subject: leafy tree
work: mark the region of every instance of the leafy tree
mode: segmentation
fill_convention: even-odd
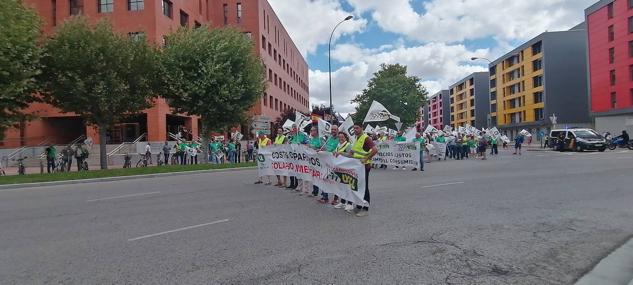
[[[35,76],[39,73],[39,49],[37,43],[40,34],[39,19],[37,13],[23,6],[22,0],[0,0],[0,7],[0,133],[0,139],[3,138],[5,130],[30,117],[22,111],[38,98],[34,94],[36,86]]]
[[[354,122],[362,122],[374,100],[381,103],[393,114],[400,117],[402,123],[406,126],[414,124],[419,117],[419,109],[425,102],[428,94],[425,88],[420,84],[420,78],[413,76],[407,76],[407,67],[399,64],[390,65],[382,64],[380,70],[375,73],[373,77],[369,80],[367,88],[366,88],[352,100],[352,103],[357,103],[356,112],[353,117]]]
[[[144,41],[134,40],[113,31],[111,25],[105,21],[101,21],[92,27],[84,18],[76,18],[65,22],[53,37],[46,42],[43,49],[41,82],[44,99],[64,112],[72,112],[84,118],[89,125],[97,126],[99,130],[101,169],[107,169],[106,144],[106,130],[126,116],[137,113],[152,106],[153,100],[157,95],[160,66],[157,52]]]
[[[265,73],[262,62],[254,52],[251,40],[242,33],[232,28],[212,29],[205,27],[196,29],[181,29],[167,37],[167,46],[163,49],[162,62],[166,95],[172,108],[176,112],[199,116],[201,120],[201,129],[204,153],[204,159],[208,159],[208,140],[209,130],[225,129],[243,122],[248,111],[264,92],[266,86]]]

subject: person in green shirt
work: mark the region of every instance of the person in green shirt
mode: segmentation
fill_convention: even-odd
[[[310,130],[310,137],[308,145],[311,148],[318,151],[319,150],[323,147],[323,141],[318,135],[318,127],[314,124]],[[312,185],[312,194],[314,197],[318,197],[319,192],[320,188],[316,186],[311,183],[307,183]],[[327,195],[323,195],[325,196],[318,202],[323,203],[327,203],[328,201],[326,197],[327,197]],[[308,184],[308,188],[309,190],[309,186]],[[307,195],[307,190],[306,193]]]
[[[406,138],[403,136],[402,132],[397,132],[397,134],[395,138],[394,139],[395,142],[406,142]]]
[[[331,134],[328,138],[325,143],[321,148],[322,151],[325,151],[333,153],[335,152],[337,148],[339,143],[339,139],[338,135],[339,131],[337,125],[333,124],[331,127]]]
[[[236,144],[233,140],[229,140],[229,141],[227,144],[228,159],[229,163],[236,163],[236,148],[237,150]]]
[[[491,151],[490,155],[498,155],[498,148],[497,137],[496,137],[493,135],[490,136]]]
[[[56,148],[52,145],[51,145],[45,149],[45,153],[47,162],[47,173],[51,173],[51,169],[54,172],[56,167],[55,162],[57,156],[57,152]]]
[[[210,159],[209,159],[212,164],[219,164],[219,154],[221,150],[221,143],[215,140],[213,137],[211,143],[209,143],[210,157]]]
[[[423,155],[426,144],[426,140],[425,139],[420,133],[416,133],[416,138],[412,142],[419,143],[420,147],[420,157],[419,161],[420,165],[420,171],[424,171],[424,168]],[[414,167],[412,171],[416,171],[418,169]]]
[[[446,141],[444,134],[441,134],[437,137],[436,137],[435,141],[439,143],[445,143]]]
[[[464,135],[462,141],[462,159],[469,158],[469,148],[470,140],[468,136],[466,135]]]
[[[475,137],[474,135],[470,135],[470,137],[468,142],[468,146],[471,155],[476,155],[476,147],[478,142]]]

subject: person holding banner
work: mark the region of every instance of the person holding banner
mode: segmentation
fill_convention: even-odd
[[[406,142],[406,138],[403,136],[402,132],[397,132],[396,136],[394,137],[393,141],[397,143],[402,143]],[[398,166],[394,166],[393,168],[394,170],[399,168]],[[401,168],[404,170],[406,170],[406,167]]]
[[[336,148],[334,152],[333,153],[336,158],[339,155],[344,155],[349,152],[351,145],[349,141],[348,135],[344,132],[339,132],[338,135],[338,143]],[[344,208],[347,204],[347,200],[343,199],[342,198],[340,202],[338,202],[339,197],[335,195],[333,199],[332,204],[336,209],[340,209]]]
[[[339,145],[339,128],[337,124],[332,124],[330,128],[331,130],[331,134],[323,145],[320,149],[320,151],[324,151],[332,153],[336,152]],[[328,203],[329,199],[329,194],[322,191],[322,198],[317,202],[324,204]],[[336,205],[338,200],[336,195],[333,200],[332,205]]]
[[[291,128],[290,138],[288,138],[288,143],[293,144],[307,144],[308,140],[305,134],[301,131],[299,131],[297,126],[296,124]],[[290,186],[286,188],[289,189],[293,189],[299,191],[301,191],[300,189],[298,190],[297,189],[299,186],[299,179],[295,176],[291,176],[290,179]]]
[[[425,138],[420,135],[420,133],[416,133],[416,138],[412,141],[418,143],[419,143],[420,147],[420,151],[419,149],[420,155],[420,171],[424,171],[424,165],[423,156],[424,150],[426,146],[426,142]],[[417,171],[416,167],[411,170],[413,171]]]
[[[277,134],[273,143],[277,146],[282,145],[286,143],[286,137],[283,133],[283,129],[282,128],[278,128],[277,130]],[[277,175],[277,184],[275,184],[275,186],[280,187],[286,187],[287,181],[287,177],[283,175],[283,183],[280,175]]]
[[[258,140],[258,144],[257,146],[260,150],[267,147],[271,145],[271,140],[262,132],[259,133],[260,136]],[[258,177],[258,181],[254,183],[257,184],[262,184],[263,182],[262,177]],[[272,183],[269,176],[268,177],[268,182],[264,185],[271,185]]]
[[[319,136],[319,131],[317,126],[315,125],[314,124],[310,130],[310,138],[308,146],[312,149],[319,151],[323,146],[323,141]],[[320,189],[316,185],[312,185],[312,196],[317,197]],[[307,185],[306,190],[306,194],[308,193],[311,183],[308,182]],[[328,201],[329,200],[324,201],[327,203]]]
[[[518,134],[515,138],[515,147],[514,145],[515,150],[513,154],[514,155],[518,154],[517,153],[517,151],[520,156],[521,154],[522,145],[524,142],[524,138],[522,134]]]
[[[498,155],[498,148],[497,137],[495,137],[494,135],[490,137],[491,151],[490,155]]]
[[[365,165],[365,194],[364,199],[368,206],[357,205],[355,213],[356,217],[362,217],[368,215],[370,201],[369,182],[369,174],[371,167],[372,158],[379,152],[372,139],[368,135],[363,132],[362,126],[358,125],[354,125],[354,131],[357,138],[356,142],[352,146],[348,154],[348,155],[361,161],[361,163]],[[346,205],[346,210],[351,213],[351,212]]]

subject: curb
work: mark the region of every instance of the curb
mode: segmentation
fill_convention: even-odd
[[[588,273],[579,279],[574,285],[590,285],[594,284],[609,285],[629,285],[633,284],[633,237],[630,240],[603,259]]]
[[[184,171],[164,173],[148,174],[139,175],[121,176],[98,178],[82,179],[47,182],[41,182],[17,184],[0,185],[0,192],[3,190],[9,190],[27,188],[67,185],[80,184],[104,182],[119,181],[140,179],[160,177],[179,176],[208,173],[221,172],[231,172],[257,169],[257,167],[243,167],[239,168],[214,169],[206,170]]]

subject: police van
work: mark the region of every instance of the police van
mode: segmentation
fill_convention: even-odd
[[[555,129],[550,132],[547,146],[555,150],[562,151],[568,150],[581,152],[587,150],[597,150],[601,152],[605,151],[607,147],[606,139],[593,130],[586,128],[571,128],[567,129]],[[562,138],[562,144],[560,143]]]

